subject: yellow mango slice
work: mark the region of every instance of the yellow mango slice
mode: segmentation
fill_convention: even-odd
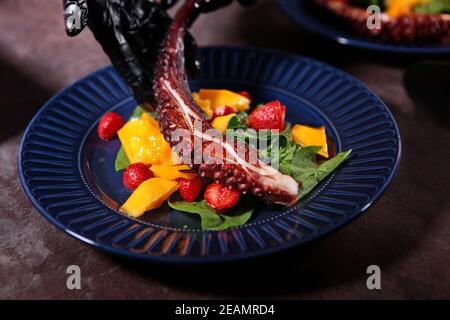
[[[155,119],[149,114],[145,112],[141,115],[141,117],[140,119],[145,127],[153,128],[153,129],[157,130],[158,133],[160,133],[159,125],[156,119]]]
[[[217,117],[213,120],[211,124],[213,128],[217,129],[222,135],[225,134],[226,131],[228,127],[228,125],[231,119],[236,115],[235,113],[231,113],[231,114],[225,116],[221,116]]]
[[[135,136],[131,137],[129,143],[129,147],[133,156],[133,163],[141,162],[148,165],[157,164],[170,164],[171,154],[171,150],[170,146],[164,139],[163,135],[159,134],[160,135],[140,136]]]
[[[154,129],[156,128],[150,126],[146,126],[144,122],[139,119],[132,119],[127,122],[118,132],[119,138],[126,140],[133,136],[142,136],[158,134],[159,133],[159,129]]]
[[[143,113],[140,119],[134,119],[130,120],[118,131],[118,135],[130,163],[136,163],[141,162],[148,165],[157,164],[172,164],[172,154],[170,146],[168,142],[166,142],[160,131],[157,121],[151,117],[148,113]]]
[[[196,103],[203,111],[207,116],[209,120],[210,119],[211,119],[213,115],[213,110],[211,107],[211,101],[207,99],[201,99],[198,93],[193,93],[193,98]]]
[[[171,181],[160,178],[152,178],[141,183],[137,189],[136,189],[122,206],[119,210],[131,216],[136,218],[142,215],[147,211],[158,208],[178,189],[178,183],[175,181]]]
[[[329,156],[328,151],[327,138],[326,134],[325,127],[316,128],[308,126],[296,124],[292,130],[292,136],[295,143],[300,145],[304,147],[311,146],[320,146],[322,147],[318,153],[320,155],[326,158],[330,157]]]
[[[391,16],[396,17],[409,14],[413,12],[414,7],[421,4],[425,4],[430,1],[428,0],[387,0],[386,3],[386,13]]]
[[[150,169],[156,177],[165,178],[163,179],[171,180],[175,180],[181,178],[185,179],[190,180],[194,179],[197,175],[196,173],[182,172],[182,170],[192,170],[186,165],[151,165]]]
[[[155,133],[151,128],[144,126],[142,122],[138,119],[132,119],[127,122],[118,132],[118,136],[128,158],[131,163],[135,163],[134,157],[134,153],[132,152],[131,143],[134,137],[140,137],[149,136]]]
[[[250,100],[247,98],[237,93],[228,90],[220,89],[201,89],[198,93],[200,99],[209,100],[212,111],[221,106],[228,106],[233,107],[236,111],[240,112],[248,110],[250,105]]]

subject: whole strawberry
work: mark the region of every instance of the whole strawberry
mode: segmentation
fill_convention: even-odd
[[[110,140],[115,136],[117,132],[125,123],[125,122],[122,117],[118,114],[114,112],[107,112],[101,119],[98,125],[98,134],[101,140],[108,141]]]
[[[274,129],[281,131],[285,130],[284,129],[285,123],[285,116],[286,106],[282,105],[280,101],[276,100],[263,105],[258,107],[248,116],[248,127],[258,130],[265,129],[269,130]]]
[[[221,212],[225,211],[230,208],[236,205],[240,198],[240,193],[238,190],[226,187],[218,183],[210,183],[205,190],[204,195],[206,203],[211,207]]]
[[[152,173],[146,165],[142,163],[136,163],[134,164],[130,164],[124,173],[122,178],[123,184],[126,188],[133,191],[133,190],[137,189],[140,184],[145,181],[153,177]]]
[[[189,180],[185,179],[179,179],[179,188],[178,190],[180,194],[184,201],[189,202],[193,202],[195,201],[202,190],[204,186],[204,180],[199,176],[198,176],[193,179]]]

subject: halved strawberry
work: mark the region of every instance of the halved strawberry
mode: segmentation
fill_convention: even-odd
[[[100,138],[101,139],[106,141],[110,140],[115,136],[117,132],[125,123],[125,122],[122,117],[118,114],[114,112],[107,112],[101,119],[98,125],[98,134]]]
[[[238,190],[226,187],[218,183],[210,183],[205,190],[204,195],[206,203],[211,207],[217,210],[222,212],[236,205],[240,198],[240,193]]]
[[[213,114],[213,118],[221,116],[225,116],[232,113],[235,113],[236,111],[233,107],[227,106],[220,106],[215,109]]]
[[[280,131],[284,131],[285,121],[285,116],[286,108],[279,100],[275,100],[264,105],[257,107],[248,117],[248,127],[258,130],[265,129],[276,129]]]
[[[125,187],[130,190],[136,190],[141,183],[153,177],[153,173],[150,170],[145,164],[141,163],[136,163],[134,164],[130,164],[124,173],[122,179],[122,181]]]
[[[180,194],[184,201],[188,202],[192,202],[195,201],[202,190],[204,186],[204,180],[199,176],[198,176],[191,180],[183,179],[179,179],[179,188],[178,190]]]

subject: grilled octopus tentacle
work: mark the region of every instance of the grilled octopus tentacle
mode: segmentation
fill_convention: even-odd
[[[367,28],[367,21],[369,14],[365,9],[351,5],[347,0],[315,0],[318,5],[324,8],[332,14],[338,17],[351,28],[358,33],[367,37],[385,41],[404,42],[408,43],[415,42],[433,42],[445,44],[450,43],[450,14],[431,15],[419,14],[411,14],[395,17],[389,15],[385,13],[381,14],[381,29],[371,29]]]
[[[205,114],[196,104],[189,89],[185,72],[183,39],[184,35],[193,15],[197,14],[196,0],[187,0],[177,13],[164,39],[155,71],[154,89],[158,106],[158,122],[166,140],[170,143],[172,147],[176,147],[179,142],[172,139],[174,131],[178,129],[188,130],[191,139],[201,139],[203,151],[208,146],[218,147],[222,151],[218,157],[224,161],[206,162],[199,164],[186,163],[198,171],[201,176],[211,178],[229,187],[235,188],[244,193],[249,192],[264,199],[265,201],[287,205],[294,203],[299,193],[298,183],[291,177],[283,174],[258,159],[250,164],[248,156],[252,151],[249,146],[245,144],[246,151],[238,152],[236,143],[227,143],[226,139],[209,134],[212,128]],[[194,146],[190,151],[194,152]]]

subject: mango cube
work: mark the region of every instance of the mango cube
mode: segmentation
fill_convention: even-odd
[[[250,100],[246,97],[237,93],[228,90],[220,89],[201,89],[198,93],[199,98],[203,100],[209,100],[211,109],[214,110],[219,107],[224,106],[229,106],[235,109],[236,111],[240,112],[248,110],[250,105]]]
[[[191,180],[195,178],[198,174],[191,172],[182,172],[185,170],[192,170],[186,165],[151,165],[150,169],[156,177],[164,178],[165,179],[170,180],[174,180],[182,178],[187,180]]]
[[[386,4],[386,13],[391,16],[396,17],[407,15],[412,13],[414,8],[418,5],[425,4],[426,4],[431,1],[429,0],[387,0],[385,6]]]
[[[213,110],[211,107],[211,101],[207,99],[201,99],[198,93],[193,93],[193,95],[192,96],[197,105],[201,108],[203,112],[207,115],[208,119],[211,119],[213,115]]]
[[[226,132],[226,131],[228,128],[229,123],[232,118],[236,116],[235,112],[230,114],[225,116],[221,116],[217,117],[213,120],[211,124],[213,128],[217,129],[223,136]]]
[[[145,112],[141,115],[141,116],[140,120],[142,121],[145,127],[152,128],[157,132],[160,133],[159,125],[156,119],[155,119],[149,114]]]
[[[119,210],[130,216],[136,218],[142,215],[147,211],[158,208],[178,189],[178,184],[176,181],[172,181],[161,178],[152,178],[142,182],[139,186],[122,206]]]
[[[143,113],[140,119],[134,119],[130,120],[118,131],[118,135],[130,163],[136,163],[141,162],[148,165],[157,164],[172,164],[172,154],[170,144],[165,141],[164,137],[160,132],[159,126],[156,120],[151,117],[148,113]]]
[[[292,137],[295,143],[300,145],[304,147],[311,146],[319,146],[323,147],[319,150],[318,154],[326,158],[330,157],[329,156],[328,149],[326,132],[324,127],[315,128],[308,126],[296,124],[292,130]]]

